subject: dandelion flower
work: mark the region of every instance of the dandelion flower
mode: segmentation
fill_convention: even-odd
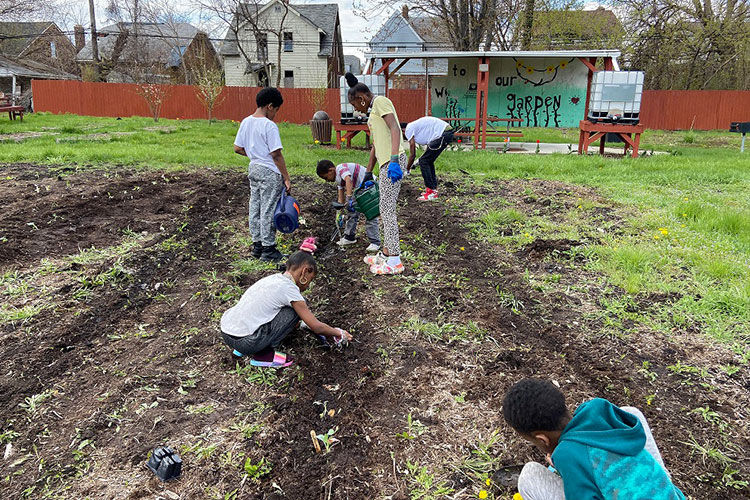
[[[685,224],[681,224],[681,227],[684,228],[687,226]]]
[[[321,142],[319,140],[315,140],[314,142],[315,144],[319,144]]]
[[[460,247],[460,251],[464,251],[466,249],[464,247]]]
[[[481,499],[486,499],[488,496],[488,494],[486,490],[481,490],[478,495],[478,498]]]
[[[659,238],[660,240],[660,236],[658,235],[654,235],[654,239],[658,240]]]
[[[685,196],[684,201],[688,201],[689,199],[690,198],[686,197]]]
[[[687,214],[685,213],[681,214],[684,216],[682,217],[687,217]]]
[[[486,485],[489,486],[491,485],[491,479],[489,478],[487,478],[485,482]]]

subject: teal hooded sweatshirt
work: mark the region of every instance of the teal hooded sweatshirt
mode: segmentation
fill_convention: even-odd
[[[685,500],[685,496],[672,482],[666,471],[645,449],[646,438],[643,426],[637,417],[621,409],[604,399],[597,398],[580,405],[563,431],[551,458],[563,481],[565,498],[571,500]]]

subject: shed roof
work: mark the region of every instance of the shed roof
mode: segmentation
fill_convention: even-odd
[[[414,59],[434,59],[467,58],[487,57],[491,58],[508,57],[538,58],[553,57],[611,57],[616,58],[621,55],[621,51],[616,49],[605,49],[603,50],[566,50],[534,51],[474,51],[470,52],[466,51],[416,51],[412,52],[400,51],[396,53],[392,52],[368,53],[364,55],[368,59],[375,59],[394,58],[403,59],[407,58]]]
[[[18,61],[0,55],[0,78],[8,78],[14,76],[24,78],[49,79],[79,79],[76,75],[70,74],[39,62],[28,60]]]

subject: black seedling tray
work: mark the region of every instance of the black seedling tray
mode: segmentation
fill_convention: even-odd
[[[157,477],[163,481],[169,481],[177,478],[181,476],[182,461],[178,454],[170,447],[156,447],[146,465]]]

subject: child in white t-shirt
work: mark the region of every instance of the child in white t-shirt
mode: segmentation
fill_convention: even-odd
[[[273,214],[283,189],[290,191],[291,186],[290,179],[282,152],[282,147],[278,127],[273,121],[283,101],[281,93],[275,88],[263,88],[256,97],[257,110],[241,122],[234,144],[234,151],[249,158],[248,176],[251,190],[249,208],[249,227],[253,242],[251,256],[266,261],[278,262],[284,257],[276,248],[276,231],[273,221]]]
[[[318,162],[316,170],[318,176],[329,182],[335,182],[338,190],[338,202],[344,204],[349,213],[346,222],[343,236],[337,243],[340,247],[356,244],[356,228],[361,214],[354,209],[353,191],[362,185],[367,171],[366,167],[355,163],[343,163],[335,166],[330,160],[324,159]],[[379,218],[377,217],[365,222],[366,233],[370,243],[365,251],[373,253],[380,249]]]
[[[418,199],[418,201],[430,201],[438,198],[437,181],[434,162],[443,151],[454,139],[454,132],[448,123],[438,118],[430,116],[425,116],[407,124],[404,134],[406,139],[409,143],[409,156],[407,166],[407,171],[411,170],[416,154],[416,144],[425,146],[425,151],[418,161],[425,184],[426,190]]]
[[[335,344],[351,340],[352,336],[344,330],[332,327],[317,320],[309,309],[306,301],[301,294],[308,288],[318,271],[317,264],[313,256],[307,252],[297,251],[290,256],[286,265],[286,271],[265,277],[253,284],[243,295],[238,303],[224,313],[221,319],[221,329],[224,342],[235,351],[235,355],[250,355],[252,366],[259,366],[279,368],[293,364],[293,359],[285,354],[274,349],[302,320],[311,331]]]

